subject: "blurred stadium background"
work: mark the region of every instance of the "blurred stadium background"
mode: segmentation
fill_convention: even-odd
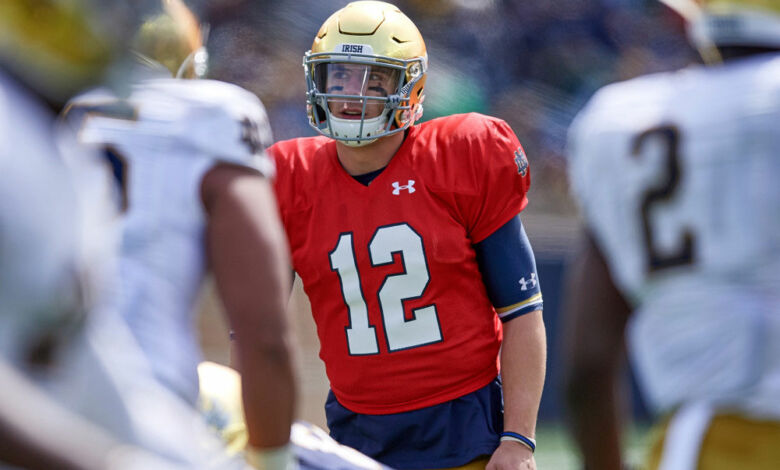
[[[427,83],[424,120],[447,114],[474,111],[497,116],[507,121],[518,135],[531,163],[533,180],[524,222],[536,253],[545,302],[545,315],[549,345],[548,372],[539,420],[539,468],[579,468],[566,434],[560,432],[563,416],[560,394],[558,332],[563,280],[567,260],[576,241],[579,223],[576,207],[568,195],[565,154],[566,130],[572,119],[596,89],[609,82],[628,79],[644,73],[671,70],[695,61],[695,54],[685,40],[682,21],[654,0],[395,0],[396,4],[416,22],[426,41],[431,69]],[[210,24],[211,77],[236,83],[256,93],[267,106],[276,140],[315,134],[307,124],[304,108],[305,85],[301,63],[321,23],[348,0],[188,0],[195,10]],[[290,306],[300,342],[299,368],[301,375],[300,417],[325,427],[323,406],[327,385],[305,296],[297,282]],[[202,332],[207,357],[218,362],[228,362],[226,335],[213,294],[208,290],[203,299]],[[628,443],[636,453],[641,452],[646,413],[627,373],[626,402],[637,426]]]

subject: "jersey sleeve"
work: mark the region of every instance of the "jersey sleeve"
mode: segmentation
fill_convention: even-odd
[[[518,214],[513,218],[482,241],[474,245],[478,264],[490,299],[503,323],[517,317],[543,308],[542,292],[539,282],[533,251]]]
[[[186,138],[195,146],[219,161],[254,167],[270,178],[274,174],[274,166],[266,151],[273,141],[272,133],[266,111],[261,101],[254,95],[241,89],[226,90],[223,103],[216,100],[213,104],[193,107],[191,118],[197,122],[195,131]]]
[[[265,150],[272,142],[272,134],[265,108],[257,96],[237,86],[222,82],[206,80],[191,81],[167,79],[143,81],[136,85],[129,99],[122,100],[97,93],[86,94],[73,101],[69,107],[69,113],[84,117],[80,137],[83,143],[93,143],[138,146],[140,141],[147,145],[157,148],[172,146],[187,152],[194,157],[253,167],[267,176],[274,176],[274,167]]]
[[[530,184],[530,170],[526,155],[517,137],[507,123],[499,119],[485,118],[474,128],[475,138],[468,140],[469,171],[472,173],[473,191],[460,195],[458,204],[473,244],[482,241],[524,209],[527,204],[527,194]]]
[[[289,212],[291,203],[296,195],[293,187],[294,179],[290,176],[294,169],[291,160],[293,151],[289,141],[284,141],[275,143],[268,148],[268,154],[274,166],[278,170],[273,182],[273,187],[282,218]]]
[[[292,139],[278,142],[268,148],[268,154],[277,170],[272,186],[275,194],[280,217],[283,222],[291,246],[295,246],[294,240],[299,237],[306,237],[307,230],[303,228],[310,217],[310,203],[307,197],[307,185],[301,183],[303,175],[299,171],[299,165],[305,164],[299,156],[302,150],[300,146],[303,139]]]

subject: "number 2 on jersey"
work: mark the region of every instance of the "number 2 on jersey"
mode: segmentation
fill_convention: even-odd
[[[388,350],[392,352],[439,342],[442,336],[435,305],[423,306],[412,311],[413,319],[406,320],[403,301],[422,297],[430,278],[421,237],[406,223],[378,228],[368,245],[372,266],[377,267],[393,263],[393,254],[399,252],[404,269],[403,273],[388,275],[377,292]],[[352,233],[342,233],[333,251],[329,253],[332,270],[338,273],[343,297],[349,313],[349,325],[345,330],[350,355],[364,355],[379,354],[379,349],[376,328],[369,323],[368,309],[365,299],[356,260]]]
[[[651,210],[653,206],[670,201],[676,193],[680,179],[679,149],[680,137],[678,127],[671,125],[667,125],[649,129],[641,133],[633,140],[632,153],[633,157],[640,157],[645,143],[652,138],[659,138],[664,146],[664,163],[666,167],[666,174],[660,185],[645,189],[641,205],[641,213],[643,233],[647,256],[646,265],[649,272],[690,264],[694,261],[694,237],[689,228],[684,228],[680,235],[680,239],[677,243],[677,250],[668,252],[661,252],[655,241],[653,228],[651,224]]]

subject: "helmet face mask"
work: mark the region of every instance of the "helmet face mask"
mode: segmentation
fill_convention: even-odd
[[[193,51],[184,59],[174,75],[175,78],[187,78],[192,79],[203,78],[206,74],[208,70],[208,61],[209,57],[208,52],[205,46],[201,46]]]
[[[154,14],[148,17],[139,28],[132,43],[131,48],[139,60],[152,68],[165,71],[175,78],[201,78],[206,75],[208,68],[208,53],[204,45],[208,32],[208,28],[200,24],[196,16],[182,0],[159,0],[159,5]]]
[[[319,89],[326,91],[319,95],[320,103],[327,106],[331,114],[342,114],[343,119],[362,114],[366,118],[375,118],[384,112],[385,108],[389,108],[389,95],[399,93],[399,70],[381,65],[372,65],[347,63],[329,62],[315,67],[314,74]]]
[[[423,89],[427,67],[427,56],[422,38],[413,23],[394,6],[387,3],[374,1],[361,1],[351,3],[331,16],[321,28],[310,51],[305,54],[303,62],[307,84],[307,110],[310,123],[319,133],[352,146],[366,145],[381,137],[404,131],[422,116]]]
[[[307,73],[310,123],[323,134],[354,146],[365,145],[380,137],[403,131],[413,123],[410,90],[421,80],[424,63],[421,59],[402,60],[366,54],[320,53],[307,53],[303,63]],[[411,74],[410,70],[419,72]]]

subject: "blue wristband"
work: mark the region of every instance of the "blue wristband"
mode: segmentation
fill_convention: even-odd
[[[509,431],[506,431],[501,433],[500,441],[513,441],[518,442],[525,445],[533,452],[535,452],[536,445],[536,441],[521,434]]]

